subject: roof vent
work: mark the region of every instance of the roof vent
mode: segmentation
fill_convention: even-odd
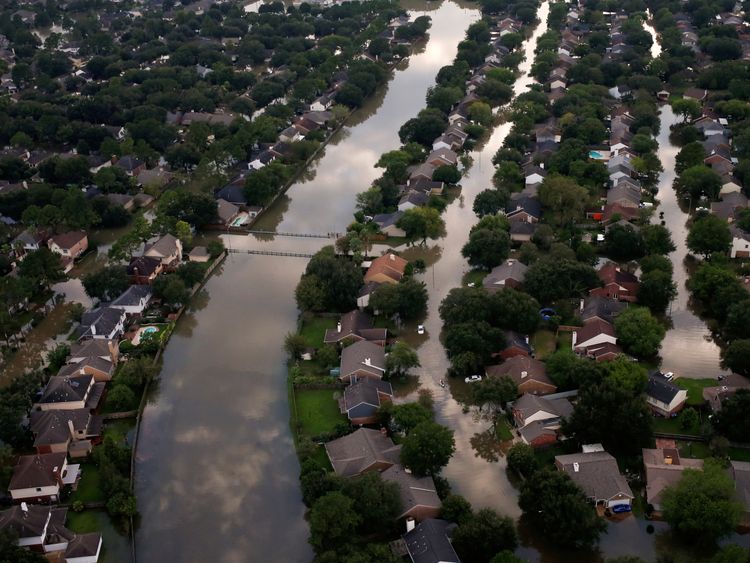
[[[364,364],[368,366],[372,365],[371,364],[371,357],[370,359],[369,357],[364,359]]]
[[[24,512],[24,516],[27,512],[28,514],[28,506],[26,502],[22,502],[20,506],[21,506],[21,510]]]
[[[578,462],[574,462],[573,465],[574,472],[577,473],[579,472],[580,466]]]
[[[389,254],[389,256],[390,260],[395,261],[395,255],[393,254]]]
[[[524,370],[524,371],[521,372],[521,378],[524,379],[524,378],[528,377],[528,372]]]

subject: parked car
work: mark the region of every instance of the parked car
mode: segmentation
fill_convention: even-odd
[[[465,382],[468,383],[478,382],[482,380],[482,376],[480,375],[472,375],[470,376],[465,378]]]
[[[424,325],[420,325],[422,324],[418,325],[417,331],[419,335],[423,335],[425,333],[425,329]]]
[[[672,372],[667,372],[662,375],[669,381],[671,381],[674,377],[674,373]]]
[[[614,513],[621,513],[630,512],[631,510],[631,506],[627,504],[618,504],[611,507],[611,511]]]

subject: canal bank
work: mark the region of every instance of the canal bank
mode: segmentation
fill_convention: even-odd
[[[135,538],[138,561],[309,561],[312,556],[298,481],[299,468],[288,424],[284,335],[296,328],[297,313],[293,291],[307,263],[304,259],[237,255],[233,253],[211,279],[178,324],[163,357],[162,375],[144,412],[136,458],[136,490],[142,520]],[[261,229],[295,232],[343,231],[354,210],[356,194],[379,174],[373,166],[382,153],[398,146],[398,128],[424,106],[426,93],[440,67],[451,61],[468,25],[480,18],[478,9],[445,2],[408,5],[413,17],[425,14],[432,18],[431,36],[423,52],[412,55],[405,68],[397,68],[386,90],[336,135],[312,170],[288,191],[256,226]],[[227,246],[235,248],[248,238],[227,236]],[[275,539],[283,529],[284,541]],[[372,115],[358,124],[358,117]]]

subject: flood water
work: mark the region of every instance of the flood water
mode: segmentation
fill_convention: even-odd
[[[310,561],[312,556],[298,481],[299,468],[290,433],[283,337],[296,327],[297,312],[293,291],[306,265],[305,259],[239,255],[233,254],[211,279],[187,316],[181,320],[165,352],[159,387],[144,412],[136,456],[136,491],[142,518],[136,537],[137,560],[147,562],[176,561]],[[426,47],[396,71],[385,92],[343,129],[308,175],[292,187],[257,227],[296,232],[343,231],[354,211],[355,195],[380,174],[372,167],[382,153],[398,146],[397,129],[423,107],[426,91],[440,67],[452,60],[468,25],[480,17],[477,8],[465,9],[454,3],[408,4],[414,18],[425,13],[434,19]],[[230,237],[229,245],[239,244],[241,237]]]

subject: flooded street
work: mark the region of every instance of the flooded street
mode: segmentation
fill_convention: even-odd
[[[313,559],[298,481],[299,468],[289,428],[284,335],[296,328],[297,311],[293,291],[307,263],[304,259],[231,254],[193,303],[192,311],[181,320],[165,352],[159,384],[144,413],[136,457],[136,491],[142,518],[136,537],[137,559],[144,562],[181,561],[187,562],[306,561]],[[425,105],[425,94],[440,67],[452,60],[468,26],[479,18],[478,10],[447,3],[407,4],[414,18],[425,13],[433,18],[429,41],[423,51],[411,57],[405,67],[397,70],[386,91],[342,130],[310,172],[286,193],[256,227],[294,232],[342,231],[351,219],[357,193],[381,173],[372,167],[382,152],[399,147],[397,129]],[[235,248],[255,237],[227,237],[227,245]],[[312,251],[331,241],[315,238]],[[303,239],[276,238],[295,245]],[[284,541],[276,540],[283,529]]]

